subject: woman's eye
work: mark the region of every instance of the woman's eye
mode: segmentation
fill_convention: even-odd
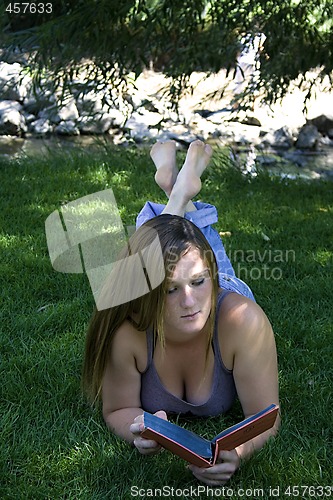
[[[192,283],[194,286],[198,286],[204,283],[205,279],[206,278],[203,278],[196,280]]]
[[[167,294],[171,294],[175,292],[177,290],[175,286],[174,288],[171,288],[167,290]]]

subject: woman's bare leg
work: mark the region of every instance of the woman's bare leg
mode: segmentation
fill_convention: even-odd
[[[150,155],[156,167],[155,181],[164,192],[169,197],[177,178],[178,172],[176,164],[176,143],[173,141],[169,141],[165,142],[158,142],[151,148]]]
[[[165,208],[162,213],[184,216],[185,212],[195,209],[191,199],[199,193],[201,188],[201,181],[200,177],[210,161],[212,154],[212,148],[198,139],[190,144],[184,164],[177,177],[169,196],[169,200]]]
[[[150,154],[156,168],[155,181],[168,197],[169,198],[174,185],[177,179],[178,171],[176,164],[176,145],[174,141],[169,141],[165,142],[157,142],[152,148]],[[191,200],[189,200],[184,211],[186,212],[196,211],[196,208]],[[185,163],[193,163],[193,158],[189,158],[194,155],[192,154],[187,157]]]

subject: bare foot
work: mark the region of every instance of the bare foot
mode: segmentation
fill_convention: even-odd
[[[167,195],[169,197],[176,180],[178,174],[178,170],[176,166],[176,143],[173,141],[169,141],[165,142],[158,142],[153,146],[151,150],[150,155],[155,165],[157,170],[155,176],[155,181],[159,186]]]
[[[200,178],[203,172],[208,165],[213,152],[212,147],[199,140],[196,140],[190,144],[184,164],[178,175],[175,187],[175,192],[182,192],[185,198],[189,201],[200,192],[201,186],[201,180]]]
[[[197,140],[190,144],[184,164],[178,175],[175,183],[170,195],[168,203],[162,213],[170,213],[176,215],[184,216],[184,213],[195,210],[195,207],[190,200],[200,192],[201,186],[201,181],[200,177],[210,161],[213,151],[211,146],[207,145],[201,141]]]

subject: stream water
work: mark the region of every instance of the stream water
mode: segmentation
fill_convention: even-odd
[[[319,178],[328,179],[333,181],[333,148],[328,147],[320,151],[312,152],[303,152],[296,150],[283,151],[281,154],[271,151],[256,151],[253,147],[250,151],[241,149],[237,151],[234,159],[244,168],[248,171],[253,173],[257,167],[268,171],[273,175],[290,178],[319,179]],[[111,145],[113,141],[105,136],[95,137],[91,136],[65,137],[53,136],[49,138],[28,138],[24,139],[5,136],[0,136],[0,157],[11,158],[16,158],[22,156],[26,156],[33,157],[37,155],[45,155],[55,152],[71,151],[77,148],[81,148],[98,149],[107,144]]]

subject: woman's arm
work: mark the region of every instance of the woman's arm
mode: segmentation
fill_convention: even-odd
[[[238,396],[242,406],[245,418],[255,414],[273,403],[279,405],[277,356],[274,335],[270,324],[266,316],[260,307],[252,301],[236,294],[230,294],[224,301],[221,307],[218,320],[220,345],[223,360],[227,368],[233,369],[233,373]],[[236,472],[242,459],[248,459],[257,450],[261,449],[272,435],[276,435],[280,422],[279,416],[273,428],[231,451],[222,451],[219,455],[219,463],[209,469],[202,469],[192,466],[190,468],[196,477],[207,484],[213,486],[224,484]]]
[[[128,346],[129,336],[126,325],[122,325],[115,335],[110,356],[103,379],[102,391],[103,416],[107,425],[113,433],[131,443],[133,442],[134,437],[130,430],[130,426],[133,422],[135,418],[143,413],[140,401],[140,373],[137,368],[135,362],[135,346]]]
[[[139,436],[142,429],[142,419],[143,411],[141,407],[140,395],[141,383],[141,374],[137,366],[146,356],[146,338],[144,333],[136,331],[134,327],[126,321],[115,334],[108,364],[104,375],[102,389],[103,416],[106,423],[113,433],[137,447],[140,453],[147,454],[156,453],[161,448],[155,441],[145,439]],[[166,419],[166,412],[158,412],[158,416]]]
[[[236,324],[233,349],[234,353],[233,373],[238,396],[246,419],[273,403],[279,405],[278,372],[276,346],[273,331],[269,321],[262,309],[255,303],[246,300],[246,305],[236,307],[235,311],[236,317]],[[280,417],[278,416],[272,428],[244,444],[236,448],[237,453],[240,459],[247,459],[257,450],[261,449],[272,436],[276,435],[280,424]]]

